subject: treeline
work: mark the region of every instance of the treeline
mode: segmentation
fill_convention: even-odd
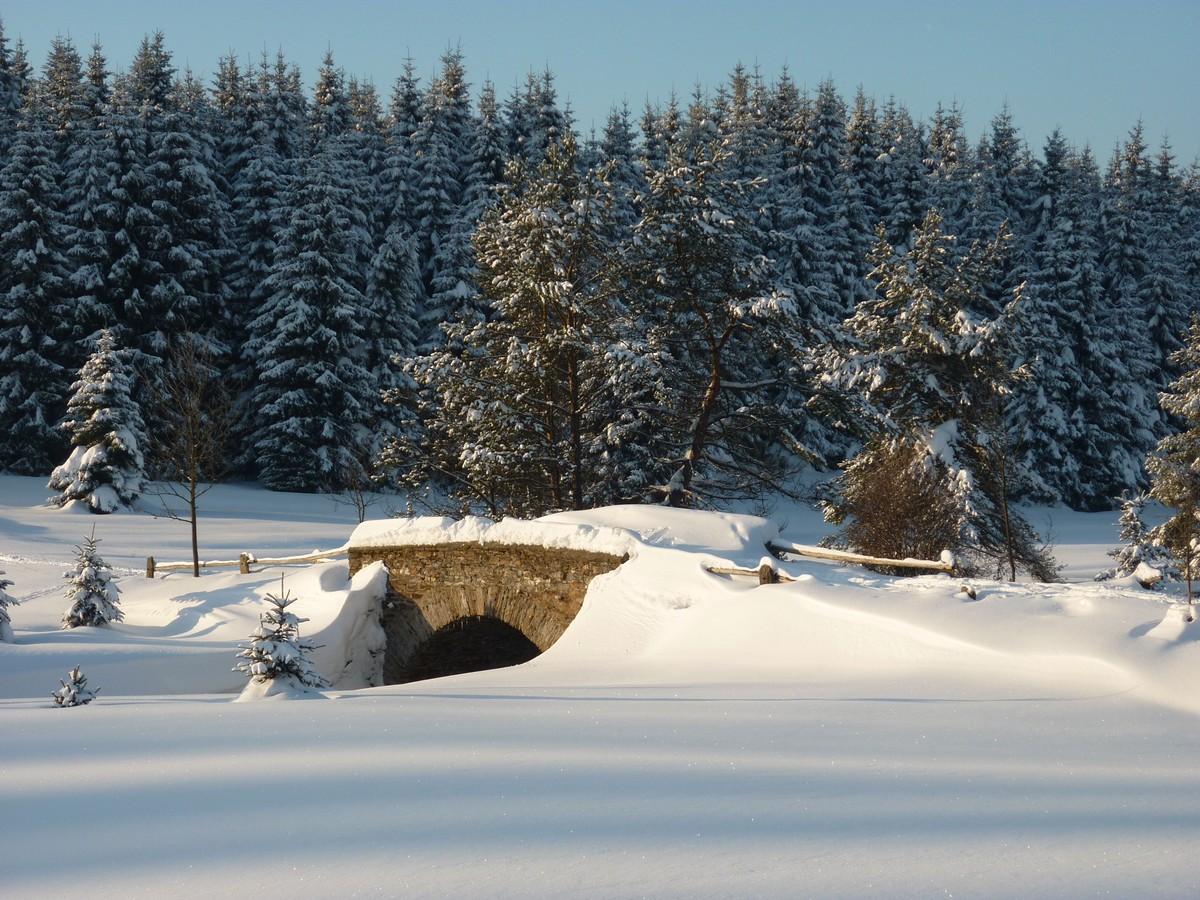
[[[1175,374],[1170,359],[1200,299],[1200,172],[1178,167],[1166,142],[1152,152],[1138,124],[1102,170],[1092,153],[1055,132],[1034,155],[1004,109],[974,146],[954,106],[918,123],[898,100],[843,99],[829,81],[806,93],[785,73],[771,83],[739,66],[716,92],[633,113],[616,107],[601,134],[577,135],[549,72],[533,75],[503,99],[489,82],[473,92],[460,53],[449,51],[427,85],[409,60],[386,100],[325,57],[311,95],[282,53],[247,65],[230,55],[209,87],[176,67],[160,33],[146,38],[127,70],[115,76],[99,45],[86,56],[59,37],[40,71],[0,37],[0,470],[46,476],[70,455],[80,416],[67,410],[72,396],[98,393],[78,380],[105,333],[103,354],[128,366],[148,466],[158,445],[178,445],[181,407],[193,401],[226,440],[200,475],[248,475],[277,490],[336,491],[396,479],[492,512],[535,512],[624,500],[710,502],[784,489],[803,465],[837,466],[899,420],[888,412],[868,418],[847,367],[865,370],[900,350],[864,336],[862,316],[888,290],[908,291],[894,266],[919,271],[918,247],[936,247],[954,261],[988,260],[938,286],[954,328],[1005,327],[1000,436],[1022,497],[1096,509],[1145,482],[1145,456],[1172,427],[1157,398]],[[900,403],[929,405],[918,384]],[[172,390],[200,369],[190,394]]]

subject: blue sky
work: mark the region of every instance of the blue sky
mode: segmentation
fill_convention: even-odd
[[[112,67],[126,67],[143,35],[161,28],[178,66],[188,65],[208,83],[218,58],[232,50],[245,59],[281,48],[310,87],[327,46],[346,72],[374,82],[385,99],[408,54],[426,79],[448,46],[461,46],[472,83],[491,77],[502,97],[530,70],[552,70],[562,99],[569,98],[580,128],[601,127],[611,106],[626,99],[637,114],[647,101],[666,101],[673,89],[686,99],[696,84],[712,89],[740,62],[774,79],[785,64],[798,83],[812,87],[831,76],[848,101],[859,85],[881,102],[892,94],[919,117],[928,117],[939,104],[959,103],[974,141],[1006,101],[1025,138],[1037,151],[1056,124],[1074,144],[1090,144],[1103,163],[1140,118],[1153,149],[1168,134],[1179,164],[1188,165],[1200,152],[1200,3],[1195,0],[1049,0],[1012,2],[968,0],[741,0],[738,4],[713,0],[608,0],[602,3],[541,0],[440,0],[436,2],[357,0],[191,0],[6,0],[0,13],[9,42],[22,38],[34,65],[40,69],[54,35],[70,36],[84,55],[97,35]]]

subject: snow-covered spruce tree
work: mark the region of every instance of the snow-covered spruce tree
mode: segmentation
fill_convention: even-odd
[[[359,468],[365,440],[364,427],[374,411],[377,388],[367,367],[369,359],[365,330],[371,320],[365,271],[359,266],[369,242],[366,219],[351,195],[354,187],[338,168],[338,141],[330,141],[299,177],[291,198],[292,214],[281,236],[271,274],[263,286],[266,302],[250,325],[250,337],[243,351],[254,368],[256,383],[249,395],[250,438],[261,482],[271,490],[311,492],[342,489]]]
[[[411,226],[416,241],[424,292],[428,302],[422,316],[421,349],[431,349],[441,343],[441,324],[453,321],[468,308],[476,293],[470,288],[472,271],[471,236],[475,223],[467,218],[474,211],[470,202],[475,125],[461,52],[454,50],[443,55],[441,73],[432,80],[424,98],[418,129],[411,139],[414,155],[411,177]]]
[[[12,581],[3,577],[4,571],[0,569],[0,641],[7,642],[12,642],[14,637],[11,625],[11,616],[9,612],[9,607],[19,604],[17,600],[8,594],[6,589],[12,585]]]
[[[1099,326],[1098,315],[1102,307],[1098,243],[1098,207],[1088,203],[1088,163],[1072,151],[1057,130],[1046,142],[1031,202],[1029,256],[1032,268],[1021,306],[1031,377],[1017,385],[1008,415],[1017,433],[1023,464],[1037,479],[1030,498],[1043,503],[1061,501],[1076,509],[1107,509],[1121,486],[1136,483],[1141,477],[1142,459],[1117,446],[1106,423],[1129,414],[1115,403],[1104,373],[1116,369],[1110,330]]]
[[[1146,467],[1151,481],[1150,496],[1176,512],[1169,519],[1154,529],[1150,536],[1166,546],[1182,564],[1187,585],[1189,606],[1193,599],[1192,585],[1200,562],[1200,318],[1193,314],[1184,345],[1171,355],[1171,362],[1177,367],[1180,374],[1159,397],[1161,409],[1182,421],[1183,429],[1162,438],[1147,460]]]
[[[1175,297],[1168,308],[1160,304],[1165,298],[1157,295],[1158,279],[1153,216],[1154,197],[1151,167],[1139,122],[1124,145],[1115,152],[1106,175],[1102,198],[1102,266],[1105,312],[1100,324],[1114,342],[1112,370],[1107,374],[1108,388],[1122,414],[1104,425],[1136,459],[1149,453],[1169,429],[1155,397],[1171,379],[1170,355],[1180,347],[1178,332],[1187,315]],[[1136,482],[1127,487],[1142,488],[1141,472]],[[1127,328],[1129,322],[1139,322],[1138,328]]]
[[[147,443],[140,408],[133,398],[134,376],[123,352],[116,349],[111,332],[104,330],[100,334],[95,351],[80,371],[79,378],[72,386],[73,394],[68,403],[67,414],[60,427],[70,435],[73,450],[65,463],[53,471],[48,486],[60,493],[52,501],[61,506],[73,501],[85,502],[93,513],[110,513],[133,502],[145,488],[143,448]]]
[[[61,681],[62,687],[51,695],[57,707],[73,707],[89,704],[99,692],[99,688],[91,688],[87,686],[87,679],[78,665],[68,675],[69,681]]]
[[[1053,579],[1057,568],[1032,528],[1011,505],[1022,479],[1003,411],[1017,373],[1011,367],[1019,294],[997,319],[979,313],[986,300],[979,291],[1004,244],[1003,231],[994,242],[957,254],[937,212],[931,210],[914,236],[912,250],[899,256],[881,233],[872,257],[876,295],[845,322],[844,344],[827,349],[821,360],[825,385],[843,395],[848,418],[863,422],[865,445],[846,465],[826,510],[827,520],[846,526],[843,535],[857,550],[878,556],[900,557],[949,550],[976,567],[985,562],[1014,579],[1021,569],[1040,579]],[[938,540],[940,547],[908,545],[908,541]],[[890,527],[866,528],[883,517]]]
[[[44,475],[64,454],[64,439],[55,427],[65,409],[70,375],[79,365],[70,342],[71,306],[64,278],[68,267],[64,251],[68,229],[60,210],[59,173],[52,154],[51,133],[39,123],[34,112],[28,112],[12,146],[11,157],[0,171],[0,468],[21,474]]]
[[[112,577],[111,567],[99,556],[94,529],[77,548],[75,569],[63,576],[71,580],[71,587],[67,595],[72,604],[62,618],[62,629],[84,626],[97,627],[120,621],[124,617],[118,605],[120,592]]]
[[[233,668],[247,675],[251,681],[247,689],[254,685],[262,686],[268,682],[278,682],[277,687],[307,693],[330,686],[327,681],[313,666],[308,654],[319,647],[310,640],[299,636],[299,625],[309,620],[291,613],[288,608],[296,601],[282,587],[282,578],[280,595],[266,594],[271,607],[260,615],[260,625],[250,636],[249,642],[239,645],[238,658],[244,660]]]
[[[1145,587],[1152,588],[1161,580],[1178,581],[1181,577],[1170,551],[1153,537],[1142,516],[1143,509],[1151,497],[1145,492],[1119,499],[1122,511],[1119,521],[1119,538],[1124,545],[1107,553],[1117,562],[1115,567],[1097,573],[1095,580],[1100,581],[1133,576]]]

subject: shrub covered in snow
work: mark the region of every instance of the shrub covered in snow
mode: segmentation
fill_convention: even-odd
[[[244,660],[233,668],[248,675],[252,685],[275,681],[282,681],[281,687],[294,689],[300,692],[329,687],[327,680],[314,669],[308,654],[319,646],[299,636],[299,625],[309,620],[297,616],[287,609],[294,601],[282,587],[279,596],[268,594],[266,598],[272,606],[260,616],[260,626],[251,634],[249,643],[240,645],[238,657]]]
[[[63,629],[84,626],[102,626],[122,619],[122,613],[118,605],[119,589],[112,580],[111,567],[99,556],[97,548],[99,541],[95,537],[93,528],[92,532],[85,540],[83,546],[77,546],[76,563],[75,569],[64,576],[72,580],[69,595],[71,606],[61,619]]]
[[[61,681],[62,687],[51,696],[58,707],[70,707],[84,705],[92,701],[99,692],[99,688],[88,688],[86,678],[79,666],[75,666],[68,676],[70,681]]]
[[[0,569],[0,641],[12,642],[14,637],[11,627],[11,618],[7,608],[11,605],[17,605],[17,601],[5,591],[13,582],[3,577],[4,571]]]

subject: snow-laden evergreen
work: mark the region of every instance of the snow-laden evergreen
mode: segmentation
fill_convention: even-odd
[[[310,693],[330,686],[323,675],[314,668],[309,654],[318,648],[311,640],[300,637],[299,626],[306,621],[288,609],[296,600],[281,588],[280,595],[267,594],[266,599],[270,605],[268,610],[260,614],[260,626],[251,634],[248,642],[239,646],[238,658],[244,660],[233,668],[251,679],[246,691],[251,691],[271,681],[273,689]]]
[[[1179,166],[1167,140],[1153,153],[1136,124],[1102,180],[1090,152],[1055,134],[1036,157],[1015,125],[1018,111],[1002,108],[974,147],[963,108],[943,105],[926,121],[915,120],[899,98],[880,103],[860,90],[848,106],[829,79],[805,92],[785,68],[772,82],[757,69],[735,64],[725,83],[645,106],[637,134],[627,108],[615,107],[601,134],[578,138],[553,72],[532,70],[500,100],[488,78],[474,92],[462,52],[449,49],[426,84],[409,58],[383,111],[373,84],[337,64],[329,47],[308,97],[299,68],[279,52],[243,64],[233,51],[220,60],[211,91],[173,59],[164,34],[151,33],[127,64],[110,64],[97,41],[85,61],[67,38],[55,39],[42,71],[35,73],[21,48],[0,49],[0,163],[10,171],[0,202],[5,264],[0,306],[7,319],[0,369],[0,468],[44,473],[61,450],[53,425],[67,396],[65,382],[106,327],[139,368],[138,402],[161,377],[163,359],[182,340],[205,342],[235,394],[278,393],[275,365],[258,360],[266,323],[279,318],[278,275],[284,232],[305,200],[292,179],[319,167],[339,186],[351,232],[336,274],[363,296],[362,315],[334,343],[362,345],[341,357],[369,373],[354,402],[339,411],[357,471],[374,468],[368,456],[413,408],[411,393],[398,420],[379,406],[380,391],[409,389],[394,358],[407,355],[413,312],[418,353],[461,352],[461,334],[443,329],[456,320],[488,320],[474,238],[512,159],[529,175],[568,134],[582,145],[574,160],[578,175],[609,163],[616,226],[605,240],[606,265],[624,270],[632,310],[641,289],[632,274],[648,240],[631,231],[655,206],[653,179],[681,160],[699,165],[715,140],[722,145],[719,180],[735,187],[723,211],[738,225],[744,258],[760,260],[758,279],[795,305],[786,326],[740,363],[725,384],[756,385],[754,407],[777,409],[770,440],[754,439],[752,468],[790,471],[801,446],[820,464],[836,466],[852,452],[854,426],[823,391],[809,363],[839,339],[840,322],[873,296],[867,256],[881,221],[889,244],[903,252],[931,207],[964,246],[1008,226],[1011,249],[982,287],[986,316],[996,318],[1020,284],[1025,298],[1019,351],[1009,362],[1026,370],[1008,411],[1028,497],[1095,509],[1147,484],[1143,459],[1170,426],[1154,397],[1175,375],[1170,355],[1200,293],[1200,176]],[[614,495],[641,496],[684,451],[656,444],[659,401],[630,403]],[[664,352],[681,372],[690,354],[647,337],[693,330],[686,317],[652,304],[648,318],[633,316],[613,377],[654,382]],[[275,465],[259,453],[260,418],[232,441],[233,470],[248,475]],[[32,205],[12,190],[20,167],[46,174],[24,185],[46,187]],[[402,242],[415,252],[418,278],[410,281]],[[325,472],[304,489],[333,483]]]
[[[30,119],[17,133],[8,163],[0,171],[0,468],[24,474],[43,474],[62,457],[63,440],[56,426],[65,409],[71,371],[77,366],[70,325],[73,313],[66,284],[68,228],[64,219],[59,186],[60,175],[48,133],[36,119]]]
[[[362,452],[367,440],[362,428],[375,408],[378,389],[368,368],[367,326],[371,319],[363,269],[358,268],[368,239],[366,218],[351,195],[353,188],[333,162],[337,159],[336,140],[299,175],[292,196],[290,220],[282,233],[272,272],[263,285],[268,297],[258,316],[250,324],[250,336],[244,351],[254,367],[255,384],[249,395],[250,437],[260,480],[271,489],[301,491],[340,490],[352,480],[351,473],[360,471]]]
[[[651,485],[651,494],[672,505],[705,504],[763,489],[786,489],[789,474],[804,450],[791,430],[804,411],[789,402],[788,382],[798,374],[799,340],[794,297],[786,284],[778,283],[769,262],[754,246],[750,218],[755,186],[730,177],[725,170],[727,143],[719,141],[695,149],[671,148],[662,168],[649,168],[629,260],[630,300],[642,344],[638,349],[638,379],[645,396],[637,405],[648,451],[662,480]]]
[[[72,450],[66,461],[52,472],[48,486],[59,493],[51,501],[61,506],[76,501],[86,504],[91,512],[110,513],[130,504],[146,489],[144,449],[148,445],[140,408],[133,396],[136,379],[124,351],[118,349],[111,332],[105,329],[100,334],[95,351],[80,371],[78,379],[72,386],[73,393],[67,405],[67,413],[60,426],[70,437]]]
[[[98,551],[98,542],[94,527],[82,544],[76,546],[76,560],[74,570],[64,575],[72,583],[67,595],[71,605],[62,616],[62,628],[66,629],[86,626],[98,627],[121,621],[123,617],[119,604],[120,590],[113,580],[112,567],[101,558]]]
[[[61,688],[51,695],[56,706],[62,708],[85,705],[91,702],[99,692],[99,688],[93,688],[88,686],[86,677],[79,666],[75,666],[68,674],[69,681],[61,681]]]
[[[1108,555],[1114,559],[1116,566],[1097,573],[1095,580],[1102,581],[1132,576],[1146,587],[1153,587],[1163,580],[1178,581],[1181,577],[1171,553],[1151,532],[1143,517],[1143,512],[1151,496],[1144,492],[1122,498],[1120,504],[1122,512],[1118,524],[1122,546],[1110,551]]]
[[[1168,548],[1181,563],[1188,588],[1188,602],[1192,602],[1192,585],[1197,576],[1197,564],[1200,560],[1200,472],[1197,467],[1200,456],[1200,318],[1194,315],[1183,346],[1172,354],[1171,360],[1180,373],[1159,397],[1162,409],[1173,416],[1182,425],[1160,440],[1146,463],[1151,482],[1150,496],[1175,512],[1153,531],[1153,537]]]
[[[629,478],[616,478],[625,433],[618,356],[626,310],[619,298],[619,282],[605,252],[613,225],[612,191],[600,173],[577,174],[575,142],[569,135],[562,145],[551,146],[536,172],[515,168],[476,235],[481,290],[488,303],[485,319],[462,317],[447,328],[447,348],[418,359],[409,370],[418,384],[425,430],[413,432],[391,446],[384,460],[400,469],[413,487],[438,478],[456,499],[497,513],[538,514],[547,510],[587,508],[610,499],[613,491],[631,488]]]
[[[1044,579],[1054,576],[1054,565],[1030,526],[1013,507],[1023,476],[1004,414],[1012,384],[1023,374],[1010,368],[1016,334],[1019,292],[997,318],[988,317],[989,301],[982,289],[1005,249],[1004,231],[990,244],[957,251],[937,212],[932,210],[914,235],[912,251],[900,254],[882,236],[872,256],[877,294],[845,322],[846,343],[831,349],[821,363],[826,387],[841,394],[851,418],[863,424],[864,448],[845,465],[827,509],[829,521],[847,525],[846,537],[857,550],[895,558],[948,551],[971,555],[1015,579],[1018,568]],[[931,547],[880,546],[878,542],[903,543],[906,535],[943,544]]]

